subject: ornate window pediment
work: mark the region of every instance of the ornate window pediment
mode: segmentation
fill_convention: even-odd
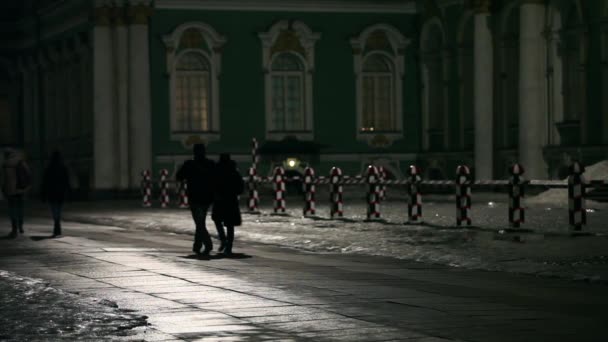
[[[403,95],[402,81],[404,73],[404,50],[410,42],[395,28],[386,24],[377,24],[367,28],[357,37],[350,40],[353,52],[354,64],[354,70],[356,78],[357,139],[377,147],[383,147],[390,146],[394,141],[403,137],[403,110],[402,101]]]
[[[221,73],[221,63],[222,47],[226,40],[208,25],[200,22],[191,22],[180,25],[170,34],[163,37],[166,48],[166,69],[170,79],[170,107],[171,123],[170,127],[172,139],[181,141],[184,146],[189,146],[192,141],[209,141],[219,139],[220,124],[219,115],[219,77]]]
[[[264,79],[265,85],[266,139],[278,140],[290,136],[305,140],[310,140],[314,138],[313,124],[312,75],[314,71],[315,42],[320,38],[320,33],[314,33],[303,23],[298,21],[292,22],[282,20],[273,25],[268,32],[261,33],[258,35],[262,43],[262,65],[265,75]]]

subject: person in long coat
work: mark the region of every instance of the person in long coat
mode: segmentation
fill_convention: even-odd
[[[200,256],[206,257],[209,256],[213,246],[211,238],[207,230],[205,221],[208,210],[213,201],[214,189],[213,185],[215,174],[215,163],[206,157],[206,149],[204,144],[194,144],[193,149],[194,159],[185,161],[176,174],[177,181],[186,181],[187,187],[187,195],[191,212],[196,228],[193,248],[193,252]],[[204,244],[204,251],[201,250]]]
[[[23,225],[24,217],[24,194],[28,191],[31,186],[29,179],[26,184],[20,184],[23,178],[31,178],[31,172],[23,156],[18,150],[8,148],[4,152],[4,160],[2,166],[2,191],[7,200],[9,215],[11,220],[12,230],[9,236],[15,238],[19,232],[24,233]],[[24,172],[27,177],[21,177]]]
[[[214,200],[212,214],[212,219],[215,223],[221,244],[219,250],[225,255],[231,255],[234,239],[234,226],[241,226],[242,220],[239,205],[239,195],[243,193],[244,189],[244,183],[241,175],[238,170],[234,161],[230,159],[230,154],[221,154],[216,169]]]
[[[62,235],[61,222],[61,216],[63,204],[67,194],[70,190],[69,176],[67,168],[59,151],[54,151],[47,167],[44,172],[41,188],[42,199],[49,203],[54,223],[53,236],[56,237]]]

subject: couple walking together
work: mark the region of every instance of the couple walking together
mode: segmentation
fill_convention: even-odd
[[[238,197],[244,190],[244,183],[234,161],[230,159],[230,154],[221,154],[218,162],[216,163],[206,157],[205,145],[197,144],[193,146],[194,159],[185,161],[176,174],[176,180],[187,182],[187,194],[191,212],[196,227],[193,251],[200,256],[208,256],[213,248],[212,240],[206,228],[205,220],[209,207],[212,206],[212,219],[216,225],[220,246],[218,250],[225,255],[231,255],[234,238],[234,227],[242,224]]]

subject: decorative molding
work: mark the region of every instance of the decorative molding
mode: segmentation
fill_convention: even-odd
[[[130,24],[135,25],[147,25],[149,18],[153,12],[153,8],[149,5],[144,2],[140,2],[135,5],[129,6],[128,15],[130,18]]]
[[[378,3],[372,0],[357,1],[341,0],[258,0],[254,1],[242,0],[155,0],[155,7],[161,9],[180,9],[203,10],[224,10],[247,11],[269,11],[292,12],[326,12],[349,13],[399,13],[416,14],[416,3],[412,0],[405,0],[400,3]]]
[[[353,52],[354,66],[354,72],[356,76],[356,134],[357,140],[364,141],[370,146],[379,147],[387,147],[392,145],[394,141],[403,138],[403,95],[404,57],[405,48],[409,45],[410,40],[405,38],[398,29],[388,24],[375,24],[363,30],[359,36],[351,39],[350,42]],[[393,132],[365,132],[361,131],[363,118],[363,83],[362,79],[363,67],[365,61],[370,55],[381,54],[392,63],[393,92],[392,97],[394,100],[393,107],[396,124],[396,130]]]
[[[487,13],[491,12],[492,0],[470,0],[470,7],[473,11],[473,12],[477,14],[480,13]]]
[[[266,139],[273,140],[279,140],[289,136],[293,136],[301,140],[311,140],[314,138],[313,105],[313,100],[312,96],[313,90],[313,83],[312,76],[314,72],[315,64],[315,42],[320,39],[321,35],[312,31],[307,25],[299,21],[290,22],[287,20],[281,20],[273,25],[268,31],[258,34],[262,44],[262,67],[264,72],[265,92],[265,105]],[[272,69],[272,63],[275,57],[280,54],[287,52],[291,53],[300,58],[304,67],[304,90],[303,88],[304,100],[305,130],[301,132],[286,132],[273,131],[270,123],[272,119],[272,89],[271,85]]]
[[[200,139],[202,141],[211,141],[219,139],[220,124],[219,101],[219,78],[221,71],[222,47],[226,41],[225,37],[216,32],[214,28],[207,24],[202,22],[187,22],[177,27],[171,34],[165,35],[162,39],[166,48],[166,71],[169,76],[170,82],[170,117],[171,123],[170,127],[171,135],[171,139],[181,141],[184,147],[188,147],[190,142]],[[190,52],[201,54],[209,63],[210,80],[209,91],[211,96],[210,103],[211,126],[209,131],[203,132],[190,132],[176,133],[175,90],[175,66],[181,55]],[[211,51],[189,48],[178,51],[178,47],[183,33],[191,29],[197,30]]]

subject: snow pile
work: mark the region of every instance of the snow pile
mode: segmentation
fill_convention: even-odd
[[[558,189],[551,189],[537,195],[538,196],[531,197],[526,200],[526,203],[530,204],[549,205],[561,207],[568,207],[568,190],[565,188],[560,188]],[[608,160],[604,160],[586,167],[583,175],[586,180],[608,180]],[[586,201],[590,204],[597,206],[601,206],[603,205],[592,201]],[[563,182],[567,182],[566,178]]]
[[[102,300],[81,297],[50,286],[43,280],[20,276],[11,272],[0,270],[0,331],[0,341],[48,341],[67,340],[90,341],[115,341],[123,338],[132,337],[137,333],[134,328],[147,326],[146,317],[125,312],[115,307],[108,305]]]

